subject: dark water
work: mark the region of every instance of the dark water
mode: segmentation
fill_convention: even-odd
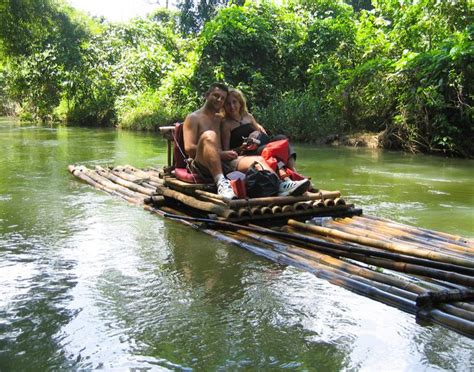
[[[0,371],[81,370],[100,369],[133,370],[194,369],[198,370],[277,369],[332,371],[343,370],[472,370],[474,341],[440,327],[417,325],[413,316],[344,290],[299,270],[274,264],[236,247],[224,244],[182,225],[159,218],[77,181],[66,170],[67,164],[161,166],[166,162],[166,145],[158,136],[109,130],[23,127],[3,118],[0,126]],[[473,237],[474,178],[472,161],[354,149],[334,149],[299,147],[299,168],[321,188],[341,190],[344,196],[369,213],[416,225]]]

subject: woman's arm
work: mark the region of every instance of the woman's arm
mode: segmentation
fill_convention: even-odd
[[[224,150],[225,151],[230,149],[230,134],[231,132],[229,123],[227,121],[223,121],[221,125],[221,142],[222,150]]]
[[[264,127],[257,122],[253,115],[249,114],[247,115],[249,115],[251,119],[252,125],[253,126],[255,130],[259,131],[265,134],[267,134],[267,133]]]

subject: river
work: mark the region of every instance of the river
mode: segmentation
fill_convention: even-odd
[[[161,166],[166,162],[166,143],[157,135],[104,129],[22,126],[6,118],[0,120],[0,371],[113,369],[120,370],[188,370],[287,369],[328,371],[351,370],[444,370],[469,371],[474,364],[474,341],[437,325],[419,326],[412,315],[352,293],[300,270],[275,264],[232,245],[226,245],[178,223],[165,220],[80,182],[67,172],[67,164]],[[318,188],[341,191],[344,197],[366,213],[473,238],[474,175],[473,161],[363,149],[297,146],[299,171],[309,176]]]

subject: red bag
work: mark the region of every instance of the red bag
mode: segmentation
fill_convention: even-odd
[[[247,198],[247,196],[245,180],[241,178],[237,178],[239,179],[230,180],[230,182],[234,192],[238,199],[243,199]]]
[[[289,163],[288,162],[289,150],[289,143],[288,139],[284,139],[276,141],[269,142],[262,151],[261,155],[266,161],[271,168],[276,172],[278,167],[278,162],[281,161],[285,164]]]

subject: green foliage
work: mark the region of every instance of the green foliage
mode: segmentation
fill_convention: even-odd
[[[401,57],[404,51],[408,50],[412,52],[425,52],[435,48],[453,33],[458,31],[462,31],[472,23],[472,10],[469,5],[469,0],[443,1],[424,0],[412,1],[386,0],[373,0],[374,6],[373,14],[380,18],[386,20],[385,24],[381,24],[381,30],[386,33],[391,43],[391,48],[396,57]]]
[[[387,146],[412,151],[438,152],[472,157],[474,151],[472,145],[472,92],[468,83],[472,77],[473,46],[472,41],[472,28],[467,21],[467,2],[440,2],[420,1],[409,5],[389,0],[375,2],[374,12],[362,12],[357,33],[356,42],[362,54],[359,66],[351,72],[346,89],[347,97],[345,108],[353,128],[361,129],[386,130]]]
[[[384,130],[390,123],[396,105],[393,88],[393,80],[387,77],[392,73],[393,69],[392,62],[385,58],[374,59],[374,58],[358,66],[349,72],[347,81],[344,85],[344,112],[351,131],[359,131],[363,130],[376,131]]]
[[[68,72],[75,69],[81,59],[81,43],[87,36],[84,19],[78,15],[74,20],[71,16],[72,12],[70,8],[52,0],[26,1],[9,0],[2,3],[0,23],[0,38],[3,52],[9,57],[6,72],[8,84],[8,94],[10,98],[20,103],[24,112],[29,113],[34,118],[42,120],[51,119],[51,113],[60,100],[63,82]]]
[[[392,130],[400,140],[400,146],[405,148],[409,147],[417,150],[469,156],[473,155],[472,141],[474,136],[473,127],[473,97],[471,83],[474,77],[474,69],[472,63],[474,59],[474,42],[466,40],[446,43],[442,48],[425,53],[404,56],[395,66],[397,109],[396,120]]]
[[[265,127],[272,133],[277,134],[285,134],[292,140],[303,142],[323,141],[329,133],[338,134],[343,132],[345,122],[338,116],[332,115],[333,109],[328,102],[323,100],[309,92],[303,92],[289,91],[280,97],[274,100],[267,106],[263,108],[256,108],[254,113],[260,123],[265,123]]]
[[[288,89],[294,88],[301,83],[302,72],[308,67],[300,64],[297,57],[301,55],[298,49],[302,42],[301,19],[297,13],[288,12],[285,8],[277,7],[268,3],[263,3],[257,6],[252,4],[241,7],[234,6],[221,10],[213,20],[207,23],[199,39],[198,53],[199,59],[192,81],[192,86],[199,91],[203,91],[210,82],[217,80],[224,80],[233,85],[245,88],[245,92],[252,102],[257,105],[266,105],[272,97]]]
[[[473,92],[474,29],[468,1],[390,0],[289,0],[278,6],[272,1],[253,2],[240,0],[179,1],[180,12],[159,10],[142,19],[135,19],[125,24],[114,24],[88,18],[57,0],[6,0],[0,3],[0,107],[11,107],[12,101],[20,105],[23,117],[42,120],[59,119],[70,123],[105,125],[116,124],[127,128],[150,129],[179,120],[202,104],[202,94],[212,81],[224,81],[243,90],[258,121],[274,133],[284,133],[298,141],[320,141],[329,135],[350,131],[385,131],[386,146],[411,151],[426,151],[454,155],[473,156]]]
[[[176,4],[180,11],[179,24],[181,32],[185,35],[196,33],[201,30],[204,24],[208,21],[212,19],[219,7],[229,2],[225,0],[203,0],[199,1],[189,0],[181,0]]]

